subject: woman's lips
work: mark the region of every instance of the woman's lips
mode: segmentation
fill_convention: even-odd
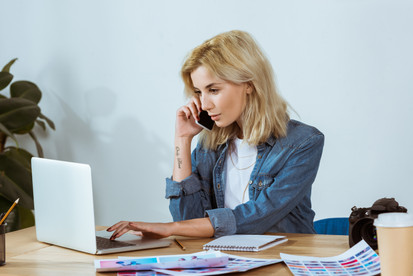
[[[213,121],[217,121],[219,119],[220,115],[221,114],[212,114],[214,115],[210,115],[210,116]]]

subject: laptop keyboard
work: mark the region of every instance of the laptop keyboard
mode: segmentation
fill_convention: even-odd
[[[98,250],[99,249],[107,249],[125,247],[132,246],[135,244],[119,241],[115,241],[105,238],[97,236],[96,237],[96,241]]]

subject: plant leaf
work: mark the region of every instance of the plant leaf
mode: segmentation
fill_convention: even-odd
[[[0,72],[0,90],[2,90],[8,86],[11,82],[13,78],[13,75],[8,72]]]
[[[10,156],[6,153],[2,153],[0,156],[0,178],[2,177],[12,182],[16,186],[9,188],[19,192],[21,191],[24,195],[29,195],[32,199],[33,195],[31,169],[26,167],[27,160],[23,164],[19,161],[22,159],[14,159],[14,156]],[[2,187],[2,194],[3,192],[4,187]],[[26,157],[22,156],[21,158],[23,159]],[[27,208],[32,207],[30,206],[26,206]],[[11,200],[13,198],[8,198]]]
[[[39,118],[40,118],[46,121],[50,128],[53,128],[51,129],[55,130],[55,126],[54,122],[44,115],[45,114],[40,113]]]
[[[33,226],[35,225],[35,219],[32,211],[31,210],[18,205],[18,215],[19,225],[19,229],[21,229]]]
[[[26,129],[29,125],[34,123],[40,113],[40,109],[37,105],[30,101],[25,99],[19,98],[13,98],[11,99],[6,99],[0,100],[0,122],[11,132],[15,132]]]
[[[17,130],[13,132],[16,134],[20,134],[20,135],[29,133],[33,128],[34,126],[34,122],[31,123],[25,126],[23,126]]]
[[[0,132],[2,132],[6,134],[6,135],[14,140],[16,144],[16,146],[18,146],[18,142],[15,136],[0,122]]]
[[[17,81],[13,83],[12,83],[10,87],[10,96],[13,98],[23,98],[31,101],[37,104],[38,104],[42,96],[42,94],[40,90],[37,85],[32,82],[28,81]]]
[[[30,130],[29,134],[31,138],[32,138],[35,143],[38,154],[38,156],[43,158],[44,156],[43,151],[41,145],[37,139],[37,138],[33,132],[31,131]]]
[[[12,204],[14,202],[10,201],[3,196],[2,196],[0,192],[0,210],[8,210]]]
[[[13,147],[9,146],[11,147],[6,147],[4,153],[7,157],[14,160],[19,163],[29,171],[31,171],[31,159],[33,156],[31,153],[21,148]]]
[[[18,198],[20,198],[19,204],[29,209],[33,209],[34,207],[32,196],[29,195],[22,190],[18,185],[5,175],[2,173],[0,173],[0,184],[2,193],[7,199],[15,201]]]
[[[9,72],[11,67],[17,59],[18,58],[15,58],[13,59],[7,64],[3,67],[2,72]]]
[[[36,123],[44,130],[42,131],[46,131],[46,126],[45,122],[44,122],[40,120],[36,120]]]

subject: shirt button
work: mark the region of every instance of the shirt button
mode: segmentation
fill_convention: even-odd
[[[260,155],[258,155],[258,159],[261,159],[263,157]]]
[[[217,185],[218,190],[219,189],[220,189],[221,186],[219,182]]]
[[[260,181],[258,185],[261,187],[262,185],[262,181]]]

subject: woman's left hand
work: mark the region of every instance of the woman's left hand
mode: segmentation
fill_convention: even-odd
[[[110,239],[113,240],[117,238],[130,231],[134,231],[133,235],[134,234],[158,239],[168,237],[172,235],[172,231],[173,223],[153,223],[139,222],[121,221],[108,228],[107,231],[110,232],[114,231]]]

